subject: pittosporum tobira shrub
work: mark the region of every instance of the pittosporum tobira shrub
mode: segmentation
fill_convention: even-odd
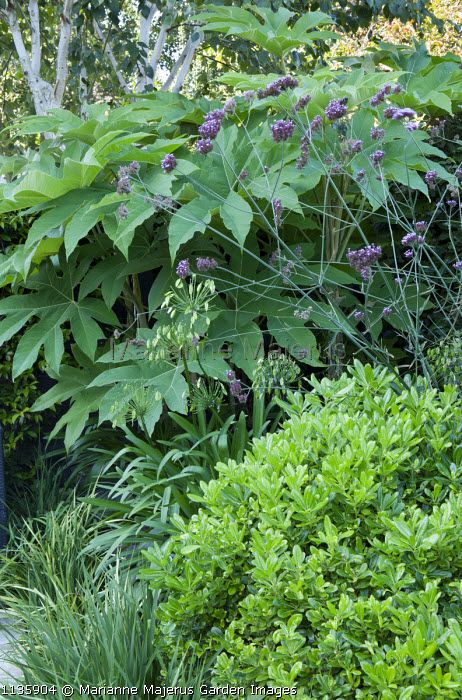
[[[313,391],[304,398],[292,395],[292,415],[280,432],[256,440],[242,463],[218,464],[219,477],[203,486],[202,508],[188,523],[176,519],[177,532],[165,548],[153,547],[145,554],[150,564],[143,572],[153,587],[162,591],[161,617],[167,648],[180,644],[202,655],[218,653],[214,674],[216,684],[297,686],[300,698],[351,698],[392,700],[459,698],[462,681],[461,575],[462,493],[462,410],[453,386],[439,393],[422,381],[406,389],[388,371],[358,363],[338,380],[313,380]]]

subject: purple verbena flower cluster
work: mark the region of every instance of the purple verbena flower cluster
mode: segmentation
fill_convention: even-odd
[[[390,83],[386,83],[382,88],[380,88],[377,92],[371,99],[370,102],[371,106],[376,106],[385,100],[386,96],[390,94],[392,90],[392,87]]]
[[[385,130],[383,128],[373,127],[372,126],[370,133],[372,139],[375,140],[381,140],[385,134]]]
[[[406,118],[414,119],[417,115],[416,112],[410,108],[404,107],[406,108],[388,107],[384,110],[384,117],[388,119],[396,120],[400,120]]]
[[[338,119],[342,117],[347,113],[348,109],[347,107],[348,99],[347,97],[339,99],[341,100],[334,99],[330,101],[325,110],[325,114],[330,122]]]
[[[415,222],[414,229],[419,233],[423,233],[427,230],[428,224],[426,221],[417,221],[419,222]]]
[[[358,181],[362,181],[360,180],[364,179],[365,175],[366,174],[364,169],[360,169],[356,174],[356,180]]]
[[[363,140],[359,139],[357,139],[350,142],[349,147],[351,153],[357,153],[361,151],[363,146]]]
[[[435,185],[438,176],[437,172],[433,170],[430,170],[425,174],[424,179],[427,184],[428,185],[433,188]]]
[[[272,136],[274,141],[277,142],[285,141],[291,137],[294,131],[295,125],[292,120],[288,120],[280,119],[271,125]]]
[[[130,179],[128,175],[119,176],[119,177],[117,181],[117,193],[120,194],[127,194],[131,192],[131,184]]]
[[[226,114],[225,109],[216,109],[204,115],[204,119],[203,124],[199,127],[198,131],[201,138],[196,143],[196,150],[204,156],[213,150],[213,139],[215,139],[221,128],[223,120]],[[226,106],[229,101],[224,105]]]
[[[169,173],[174,170],[175,166],[176,168],[177,162],[176,158],[173,154],[169,153],[171,154],[167,154],[161,162],[161,166],[165,173]]]
[[[126,219],[128,216],[128,210],[125,204],[123,202],[119,207],[117,211],[120,219]]]
[[[392,312],[392,308],[390,307],[384,307],[382,311],[382,314],[385,318],[386,317],[390,316]]]
[[[203,272],[216,269],[218,267],[218,263],[215,258],[205,257],[198,257],[196,260],[196,264],[198,271]]]
[[[247,169],[242,169],[238,177],[240,181],[243,181],[247,179],[249,175],[249,173]]]
[[[258,90],[257,95],[260,98],[264,98],[272,96],[277,96],[281,94],[285,90],[294,88],[298,86],[298,80],[290,76],[285,76],[278,78],[267,85],[266,88]]]
[[[246,399],[240,380],[236,378],[234,370],[229,370],[226,372],[226,376],[229,382],[229,387],[231,396],[237,398],[240,403],[245,403]]]
[[[348,262],[352,268],[359,272],[363,280],[367,281],[370,277],[371,269],[372,265],[379,259],[382,254],[382,248],[379,246],[373,245],[369,245],[356,250],[348,250],[347,255]]]
[[[295,103],[294,107],[294,111],[298,111],[305,108],[311,100],[312,99],[311,95],[306,95],[301,97],[300,97],[298,101]]]
[[[279,199],[274,199],[272,202],[273,213],[275,226],[278,227],[280,226],[281,222],[282,209],[283,209],[281,200]]]
[[[365,315],[364,312],[360,310],[356,310],[353,313],[353,317],[357,320],[363,320]]]
[[[190,275],[190,264],[188,259],[184,259],[179,262],[176,268],[176,273],[178,277],[184,280],[185,279]]]
[[[451,266],[457,271],[461,271],[462,269],[462,260],[456,262]]]
[[[419,124],[418,123],[413,121],[410,121],[405,124],[405,129],[411,132],[416,130],[419,128]]]
[[[296,169],[301,169],[305,166],[308,161],[309,151],[310,137],[308,133],[305,133],[302,137],[300,141],[300,155],[297,159],[296,164]]]
[[[376,150],[371,156],[371,160],[374,166],[378,166],[383,159],[385,155],[385,153],[381,150]]]
[[[423,244],[425,241],[424,236],[413,231],[408,233],[402,238],[401,243],[406,246],[417,244],[418,245]]]

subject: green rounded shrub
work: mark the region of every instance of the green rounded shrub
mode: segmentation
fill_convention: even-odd
[[[145,554],[151,565],[141,573],[162,592],[161,616],[167,646],[180,644],[204,655],[218,653],[213,679],[218,683],[297,687],[299,696],[329,700],[336,698],[403,700],[411,698],[458,698],[462,684],[462,564],[462,407],[452,386],[439,393],[420,381],[408,389],[385,371],[357,364],[337,381],[312,380],[313,392],[292,396],[292,415],[279,432],[255,441],[242,463],[218,464],[219,478],[203,485],[202,509],[187,522],[176,519],[177,532],[163,549],[155,545]]]

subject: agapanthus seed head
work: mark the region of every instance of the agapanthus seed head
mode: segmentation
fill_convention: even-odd
[[[188,259],[184,259],[179,262],[176,268],[176,275],[181,279],[186,279],[190,274],[190,264]]]
[[[161,166],[165,173],[169,173],[174,170],[175,166],[176,168],[177,162],[176,158],[173,153],[172,155],[171,153],[165,156],[161,162]]]
[[[294,131],[295,125],[292,120],[286,120],[282,119],[275,122],[271,125],[272,136],[274,141],[277,142],[285,141],[291,137]]]

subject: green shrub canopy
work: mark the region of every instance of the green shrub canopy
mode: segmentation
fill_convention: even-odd
[[[407,389],[385,371],[358,364],[338,380],[313,381],[314,390],[304,399],[293,396],[292,415],[280,432],[258,439],[242,463],[218,464],[219,478],[203,486],[203,507],[187,524],[177,518],[178,532],[163,549],[155,546],[145,554],[151,565],[143,573],[163,595],[162,614],[166,644],[190,646],[199,654],[218,653],[214,681],[240,685],[297,686],[300,697],[377,699],[458,698],[462,681],[461,574],[462,478],[461,407],[454,387],[439,393],[421,382]]]

